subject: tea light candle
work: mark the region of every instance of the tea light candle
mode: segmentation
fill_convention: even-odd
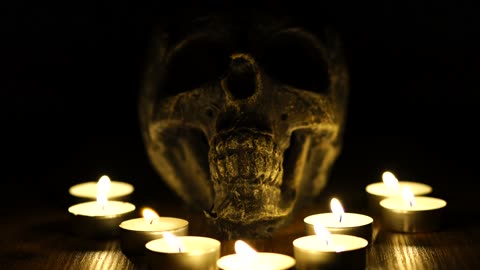
[[[68,207],[68,211],[71,215],[71,223],[73,232],[79,234],[79,235],[100,237],[116,235],[119,231],[118,227],[121,222],[129,218],[133,213],[136,207],[132,204],[127,202],[115,201],[108,201],[106,193],[107,188],[105,188],[107,181],[100,181],[97,193],[97,201],[85,202]]]
[[[293,241],[294,251],[294,256],[296,260],[296,269],[300,270],[319,269],[366,269],[366,248],[368,244],[367,240],[356,236],[336,234],[330,234],[326,228],[319,224],[314,227],[317,235],[311,235],[298,238]]]
[[[373,218],[369,217],[370,216],[354,213],[345,213],[343,208],[339,200],[335,198],[330,201],[331,213],[325,213],[310,215],[304,219],[305,229],[307,235],[315,235],[314,225],[319,223],[324,225],[331,233],[358,236],[372,242],[372,230]]]
[[[418,196],[422,195],[426,195],[432,192],[432,187],[426,184],[416,182],[406,181],[399,181],[393,173],[389,171],[387,171],[382,174],[382,182],[378,182],[370,184],[366,186],[366,191],[368,195],[368,199],[370,207],[373,213],[378,214],[380,209],[379,202],[384,199],[390,197],[394,197],[396,196],[401,197],[401,192],[403,187],[408,187],[412,191],[414,195]]]
[[[95,200],[97,194],[98,184],[101,180],[109,183],[104,187],[107,192],[107,197],[109,200],[124,201],[130,201],[130,195],[134,192],[134,188],[131,184],[124,182],[116,181],[112,181],[108,176],[104,175],[96,182],[87,182],[78,184],[73,186],[69,188],[69,194],[75,198],[79,202]]]
[[[162,238],[164,232],[170,232],[177,236],[184,236],[188,234],[188,221],[183,219],[170,217],[159,217],[157,213],[151,209],[145,208],[142,212],[143,217],[124,221],[119,225],[120,229],[120,243],[123,252],[127,254],[143,254],[145,250],[145,244],[152,240]]]
[[[220,269],[227,270],[280,270],[293,269],[296,263],[294,258],[283,254],[264,252],[257,252],[247,244],[241,240],[235,241],[235,250],[236,254],[232,254],[224,256],[218,260],[217,265]]]
[[[113,201],[109,201],[107,205],[101,206],[95,201],[91,202],[87,202],[74,205],[68,208],[69,213],[73,216],[71,222],[73,231],[79,235],[90,236],[112,236],[118,234],[119,230],[118,227],[121,222],[129,218],[133,213],[136,207],[132,204],[127,202]]]
[[[217,269],[216,263],[220,256],[220,250],[221,244],[218,240],[206,237],[194,236],[176,236],[169,232],[165,232],[163,238],[154,240],[147,242],[145,246],[147,251],[147,259],[151,268],[149,269],[165,269],[188,270],[212,270]]]
[[[442,222],[442,217],[443,211],[447,204],[446,201],[438,198],[422,196],[416,197],[408,187],[404,187],[403,192],[403,198],[395,197],[385,199],[380,202],[382,217],[382,225],[385,229],[400,232],[425,232],[438,230],[441,226]]]

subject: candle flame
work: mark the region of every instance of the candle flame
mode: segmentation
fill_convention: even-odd
[[[107,206],[108,202],[107,194],[103,192],[98,192],[97,195],[97,203],[103,210]]]
[[[243,256],[246,258],[248,258],[252,256],[257,254],[256,250],[249,246],[248,244],[241,240],[237,240],[235,243],[235,246],[234,246],[236,254]]]
[[[176,252],[183,252],[184,248],[184,246],[180,238],[175,236],[173,233],[169,232],[164,232],[163,235],[163,237],[166,241],[169,246],[170,247]]]
[[[326,242],[327,246],[328,245],[331,243],[332,237],[330,232],[326,227],[319,223],[318,223],[314,225],[314,230],[316,235],[321,239]]]
[[[104,175],[99,180],[97,184],[97,204],[103,209],[105,208],[108,202],[108,193],[110,189],[111,183],[110,179],[108,176]]]
[[[159,215],[153,210],[149,208],[145,208],[142,210],[142,214],[147,223],[152,224],[157,221],[158,221],[159,217]]]
[[[413,193],[409,187],[403,187],[402,192],[402,194],[404,201],[410,205],[410,207],[414,206],[415,202],[415,197]]]
[[[390,189],[394,189],[395,190],[399,188],[399,185],[398,180],[395,175],[391,172],[389,171],[385,171],[382,175],[382,179],[384,184]]]
[[[342,222],[343,214],[344,214],[344,210],[341,203],[340,202],[337,198],[332,198],[330,202],[330,206],[331,210],[334,215],[338,216],[339,223],[340,222]]]
[[[107,175],[103,175],[99,180],[97,183],[97,192],[101,192],[108,193],[110,190],[111,185],[111,181],[109,177]]]

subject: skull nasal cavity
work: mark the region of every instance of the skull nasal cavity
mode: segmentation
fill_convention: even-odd
[[[231,61],[230,65],[229,72],[226,79],[226,86],[228,90],[234,98],[239,99],[243,99],[247,98],[251,96],[255,93],[256,85],[256,79],[255,68],[254,64],[246,59],[242,58],[236,58]]]

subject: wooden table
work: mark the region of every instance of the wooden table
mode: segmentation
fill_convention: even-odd
[[[140,257],[128,257],[123,254],[117,239],[105,240],[86,239],[73,235],[69,230],[69,216],[66,210],[67,205],[54,206],[48,204],[8,210],[5,218],[1,225],[2,235],[0,239],[0,269],[149,269],[145,259]],[[478,220],[478,210],[472,211],[473,207],[462,208],[462,202],[467,200],[463,194],[454,193],[446,199],[449,203],[446,213],[445,224],[442,230],[437,232],[410,234],[395,233],[382,230],[380,225],[376,222],[374,228],[374,240],[367,250],[367,269],[480,269],[480,228]],[[328,201],[337,191],[327,189],[320,198],[305,206],[301,212],[296,215],[291,224],[283,228],[267,239],[246,239],[247,242],[259,251],[269,251],[293,255],[292,241],[298,237],[303,236],[303,217],[323,211],[327,211]],[[190,220],[190,235],[209,235],[209,226],[201,212],[187,207],[177,199],[169,199],[149,206],[156,208],[163,216],[175,216]],[[343,203],[350,212],[365,212],[363,192],[353,193],[347,189]],[[233,253],[233,240],[222,240],[222,255]],[[138,202],[137,206],[148,204],[150,202]]]

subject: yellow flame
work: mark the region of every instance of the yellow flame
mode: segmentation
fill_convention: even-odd
[[[174,251],[179,252],[183,252],[184,250],[184,246],[180,238],[175,236],[173,233],[169,232],[164,232],[163,235],[163,237],[171,249],[172,248]]]
[[[108,201],[107,194],[103,192],[98,192],[97,195],[97,203],[100,207],[104,209],[107,205]]]
[[[257,254],[256,250],[249,246],[248,244],[241,240],[238,240],[235,242],[235,246],[234,246],[236,254],[243,256],[246,258],[251,257],[249,256],[255,255]]]
[[[382,175],[382,179],[385,185],[390,189],[398,189],[399,187],[398,179],[396,177],[393,173],[389,171],[385,171]]]
[[[153,221],[158,221],[159,217],[159,215],[153,210],[149,208],[145,208],[142,210],[142,214],[147,223],[153,224],[155,222]]]
[[[99,180],[97,184],[97,204],[104,209],[106,206],[108,202],[108,193],[110,189],[111,183],[110,179],[108,176],[104,175]]]
[[[332,198],[330,202],[330,206],[332,213],[338,217],[339,222],[343,221],[342,220],[343,214],[344,214],[344,210],[341,203],[340,202],[337,198]]]
[[[108,193],[110,190],[111,185],[111,181],[109,177],[105,175],[103,175],[99,180],[97,183],[97,193]]]
[[[331,243],[332,237],[330,232],[326,227],[319,223],[318,223],[314,225],[314,230],[316,235],[326,242],[327,246],[328,245]]]
[[[411,206],[414,206],[415,202],[415,197],[413,193],[409,187],[403,187],[402,191],[402,195],[405,202]]]

